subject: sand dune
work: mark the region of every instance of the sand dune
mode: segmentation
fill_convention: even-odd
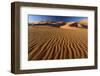
[[[87,29],[88,27],[88,25],[87,20],[80,20],[82,21],[74,22],[66,22],[65,25],[60,26],[60,28],[63,28],[65,29],[68,28],[66,29],[71,28],[73,29],[72,27],[76,27],[74,29],[81,28],[83,28]]]
[[[38,26],[37,27],[33,26],[29,26],[28,33],[28,59],[31,60],[47,60],[62,59],[71,59],[86,58],[88,57],[87,44],[87,29],[83,29],[77,28],[77,29],[76,31],[74,27],[70,28],[63,29],[61,28],[51,27],[47,26],[49,27],[42,26],[44,27],[40,26],[42,27]]]
[[[82,19],[84,20],[81,20],[77,23],[81,24],[88,25],[88,20],[86,19]]]
[[[58,21],[59,22],[47,21],[41,21],[37,22],[33,22],[28,24],[36,26],[38,25],[39,26],[43,25],[44,27],[44,25],[47,26],[45,25],[57,27],[64,25],[65,25],[66,22]]]

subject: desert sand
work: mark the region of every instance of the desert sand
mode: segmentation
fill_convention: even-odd
[[[31,60],[49,60],[64,59],[75,59],[86,58],[88,57],[87,44],[87,29],[78,28],[74,27],[67,26],[63,26],[59,28],[55,27],[45,26],[28,26],[28,59]]]

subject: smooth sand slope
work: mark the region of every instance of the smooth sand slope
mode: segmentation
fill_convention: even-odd
[[[86,58],[88,57],[87,44],[87,29],[77,28],[73,27],[64,29],[62,28],[53,27],[47,26],[29,26],[28,33],[28,59],[31,60],[47,60],[62,59],[73,59]]]

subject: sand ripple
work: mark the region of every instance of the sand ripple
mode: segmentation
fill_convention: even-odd
[[[29,28],[28,33],[29,31],[28,38],[28,59],[31,60],[46,60],[61,59],[71,59],[82,58],[86,58],[88,57],[87,44],[87,29],[80,29],[80,28],[76,30],[73,29],[75,28],[71,29],[73,28],[69,29],[65,29],[53,27],[42,27],[38,26],[40,27],[29,26]]]

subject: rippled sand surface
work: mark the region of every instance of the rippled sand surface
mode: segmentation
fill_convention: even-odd
[[[86,58],[88,57],[87,44],[87,29],[77,28],[73,28],[73,26],[70,30],[70,28],[66,28],[66,29],[54,27],[46,26],[29,26],[28,29],[28,59],[31,60],[50,60],[65,59],[73,59]]]

